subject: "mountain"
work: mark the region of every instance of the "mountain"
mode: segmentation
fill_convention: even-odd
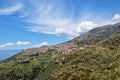
[[[24,50],[18,54],[0,63],[0,76],[1,80],[49,80],[119,80],[120,78],[120,23],[117,23],[113,25],[107,25],[100,27],[95,28],[71,40],[63,43],[52,46],[47,46],[39,48],[35,48],[27,49]]]
[[[16,54],[22,50],[0,50],[0,61],[4,60]]]
[[[74,39],[72,40],[75,41],[79,41],[79,43],[83,43],[80,45],[84,44],[82,45],[89,44],[90,45],[95,44],[101,40],[108,38],[110,35],[118,31],[120,31],[120,22],[118,23],[117,23],[113,25],[107,25],[100,27],[95,28],[89,31],[88,32],[81,35]]]

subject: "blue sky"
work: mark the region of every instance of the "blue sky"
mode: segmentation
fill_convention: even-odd
[[[11,0],[0,0],[0,50],[17,49],[22,49],[26,48],[39,47],[45,45],[52,45],[67,41],[91,29],[102,25],[111,24],[115,23],[120,21],[120,0],[72,0]]]

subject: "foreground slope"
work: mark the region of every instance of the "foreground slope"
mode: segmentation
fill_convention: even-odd
[[[120,23],[119,23],[112,25],[108,25],[101,27],[96,28],[91,30],[84,34],[79,36],[76,38],[70,41],[60,44],[53,46],[48,46],[40,48],[35,48],[24,50],[20,53],[0,63],[0,76],[1,80],[119,80],[120,78]]]

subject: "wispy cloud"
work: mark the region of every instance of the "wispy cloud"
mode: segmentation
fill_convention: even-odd
[[[36,44],[32,47],[37,47],[48,46],[48,42],[41,42],[43,43]]]
[[[20,45],[18,46],[23,45],[27,45],[32,44],[28,41],[22,42],[23,41],[19,41],[15,43],[17,44],[15,45]]]
[[[61,5],[57,4],[53,2],[48,3],[45,1],[39,2],[41,1],[37,0],[36,2],[31,2],[30,4],[32,3],[32,8],[27,8],[23,9],[22,14],[19,16],[23,16],[21,18],[25,20],[28,24],[29,23],[33,25],[27,26],[27,28],[28,30],[34,32],[48,34],[52,34],[57,35],[59,36],[64,35],[68,37],[75,37],[79,35],[79,34],[87,31],[93,28],[97,27],[102,23],[103,23],[102,25],[106,24],[107,23],[112,23],[112,20],[118,20],[120,18],[119,14],[114,15],[112,19],[107,20],[101,19],[101,15],[103,19],[103,15],[101,14],[97,14],[91,11],[92,12],[85,12],[86,14],[76,16],[75,13],[74,9],[63,7],[64,6],[63,4]],[[75,17],[79,17],[77,18],[75,20]],[[68,12],[66,11],[67,9],[68,11]],[[41,4],[38,4],[39,3]]]
[[[38,25],[32,26],[27,29],[31,30],[29,31],[42,33],[49,34],[54,34],[59,36],[64,35],[66,35],[68,37],[75,37],[79,35],[80,33],[85,32],[93,28],[98,27],[98,24],[95,23],[91,21],[84,21],[79,23],[77,22],[73,22],[69,19],[59,19],[61,20],[57,19],[50,19],[50,20],[46,18],[46,22],[45,20],[44,23],[41,23],[37,22],[35,23],[40,25]]]
[[[36,7],[35,12],[28,12],[31,14],[28,14],[26,12],[31,10],[26,10],[25,12],[23,9],[23,14],[22,18],[24,18],[26,22],[31,23],[32,25],[27,27],[27,28],[29,31],[42,33],[49,34],[54,34],[59,36],[61,35],[65,35],[69,37],[73,37],[78,36],[80,32],[78,30],[77,32],[75,31],[79,28],[77,27],[81,28],[79,26],[79,22],[75,22],[73,19],[73,17],[74,13],[72,9],[70,12],[71,13],[66,13],[64,9],[60,7],[62,7],[63,6],[58,7],[58,6],[56,7],[53,2],[52,4],[51,4],[43,2],[44,3],[38,6],[37,4],[37,9]],[[27,17],[27,18],[23,15],[26,14],[28,15],[26,15]],[[33,5],[35,6],[34,2]]]
[[[15,44],[12,42],[8,42],[10,43],[7,43],[0,45],[0,48],[5,48],[6,47],[13,46]]]
[[[47,17],[46,20],[42,23],[38,25],[35,25],[27,28],[30,30],[30,31],[43,33],[48,34],[54,34],[60,36],[61,35],[72,36],[76,36],[77,35],[76,32],[75,28],[77,27],[77,24],[70,21],[71,20],[65,19],[52,19],[52,18],[47,20]]]
[[[23,7],[23,4],[19,3],[5,8],[0,8],[0,15],[7,15],[12,14],[16,12]]]

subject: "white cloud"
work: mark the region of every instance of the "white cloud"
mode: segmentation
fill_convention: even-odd
[[[32,44],[28,41],[23,42],[21,41],[17,41],[19,42],[14,43],[16,42],[10,42],[0,45],[0,48],[5,48],[11,46],[16,46],[27,45]]]
[[[22,42],[23,41],[20,41],[16,42],[16,45],[27,45],[32,44],[28,41]]]
[[[33,32],[38,32],[48,34],[53,34],[61,36],[60,35],[72,36],[75,35],[73,36],[77,35],[75,33],[75,27],[78,25],[74,23],[69,19],[64,19],[56,18],[58,19],[50,18],[51,19],[46,18],[45,19],[44,18],[42,22],[41,19],[31,20],[31,23],[37,24],[39,25],[35,26],[37,25],[29,27],[28,29]]]
[[[66,33],[66,30],[63,28],[56,28],[55,31],[55,33],[59,34],[57,35],[64,34]]]
[[[120,13],[119,15],[118,13],[114,15],[112,19],[114,21],[120,21]]]
[[[73,26],[75,28],[71,29],[65,27],[63,28],[57,28],[56,27],[55,32],[58,36],[65,35],[69,37],[75,37],[79,35],[79,34],[80,33],[76,32],[76,28],[77,27]]]
[[[80,23],[74,23],[68,20],[69,21],[65,23],[63,19],[63,24],[62,22],[54,23],[58,20],[54,20],[56,21],[52,23],[51,21],[51,23],[47,25],[45,24],[42,26],[35,26],[29,27],[29,30],[33,32],[38,32],[48,34],[54,34],[59,36],[64,35],[66,35],[68,37],[75,37],[79,35],[80,33],[85,32],[96,27],[98,27],[98,24],[95,23],[91,21],[84,21]]]
[[[81,32],[85,32],[96,27],[98,27],[98,24],[96,24],[91,21],[83,21],[85,22],[81,22],[77,28],[77,32],[80,33]]]
[[[7,15],[12,14],[16,12],[21,8],[22,8],[23,5],[20,3],[17,4],[6,8],[0,8],[0,15]]]
[[[37,47],[48,46],[48,42],[41,42],[43,43],[36,44],[32,47]]]
[[[7,43],[0,45],[0,48],[5,48],[6,47],[13,46],[15,44],[12,42],[8,42],[10,43]]]

